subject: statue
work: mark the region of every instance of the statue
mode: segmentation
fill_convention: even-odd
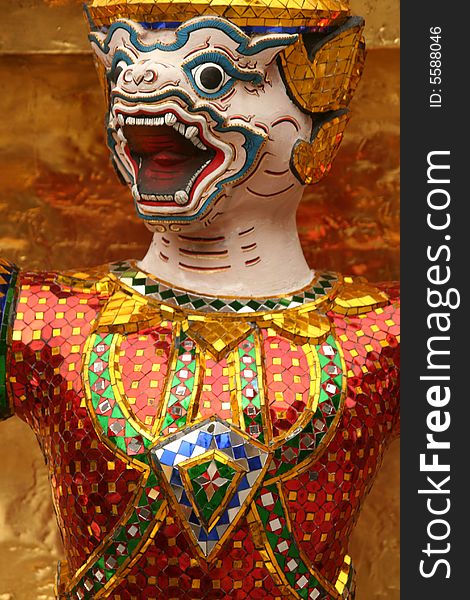
[[[364,58],[363,19],[351,17],[347,0],[217,0],[91,0],[86,7],[91,42],[106,96],[108,145],[117,174],[131,189],[136,213],[155,234],[143,261],[128,260],[82,272],[21,272],[7,260],[0,263],[0,417],[19,416],[34,429],[48,464],[56,513],[67,559],[57,572],[58,599],[264,598],[354,599],[354,571],[348,552],[348,538],[387,446],[398,430],[398,314],[396,289],[328,272],[310,270],[301,252],[294,216],[305,186],[315,183],[328,173],[348,119],[348,104],[360,78]]]

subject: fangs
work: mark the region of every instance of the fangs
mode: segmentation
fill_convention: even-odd
[[[118,111],[111,118],[110,125],[115,131],[116,140],[124,152],[129,143],[125,128],[129,126],[156,127],[166,126],[172,128],[195,147],[204,152],[209,150],[200,137],[200,129],[195,123],[191,124],[184,123],[172,112],[167,112],[159,115],[145,114],[126,114]],[[135,201],[139,203],[161,204],[165,207],[169,203],[178,205],[182,208],[190,204],[194,185],[197,179],[210,164],[213,157],[197,169],[190,177],[184,185],[174,193],[156,194],[143,192],[138,181],[132,185],[132,194]],[[142,158],[134,157],[140,171],[142,165]]]
[[[171,113],[167,113],[164,118],[166,125],[171,126],[173,126],[177,121],[177,117],[173,114]]]
[[[196,137],[197,135],[198,137],[198,128],[194,126],[188,126],[185,133],[185,138],[187,139],[191,139]]]
[[[189,196],[187,192],[182,190],[176,192],[174,198],[175,202],[179,205],[186,205],[189,201]]]
[[[139,192],[137,184],[134,184],[132,187],[132,193],[134,200],[139,201],[137,202],[141,201],[141,196]]]

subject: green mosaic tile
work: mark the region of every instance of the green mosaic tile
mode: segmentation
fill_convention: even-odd
[[[332,273],[322,273],[312,288],[299,292],[292,296],[278,298],[258,299],[249,298],[236,300],[197,295],[184,291],[170,288],[165,284],[141,272],[128,261],[110,264],[110,272],[124,284],[132,288],[137,292],[148,297],[173,304],[189,310],[197,310],[203,312],[222,312],[235,313],[258,312],[294,308],[318,299],[328,294],[336,283],[338,277]]]
[[[188,469],[188,474],[192,485],[195,502],[203,521],[208,524],[212,516],[222,502],[237,472],[232,467],[221,462],[216,459],[214,459]]]

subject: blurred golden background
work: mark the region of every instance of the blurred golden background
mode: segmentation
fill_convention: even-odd
[[[87,43],[80,0],[23,0],[15,3],[0,0],[2,27],[0,34],[0,79],[3,84],[0,105],[2,124],[0,131],[0,255],[25,268],[38,269],[84,267],[118,259],[143,257],[151,236],[135,217],[129,192],[119,184],[109,164],[104,137],[104,106]],[[307,191],[299,211],[299,230],[310,265],[365,276],[374,281],[399,279],[399,0],[352,0],[352,10],[367,18],[368,55],[363,81],[352,104],[353,117],[331,174],[323,182]],[[46,469],[34,436],[17,418],[0,425],[0,600],[52,600],[55,564],[61,557],[60,540],[53,515]],[[387,454],[378,479],[367,500],[353,536],[351,551],[358,573],[358,600],[399,600],[399,442],[394,442]]]

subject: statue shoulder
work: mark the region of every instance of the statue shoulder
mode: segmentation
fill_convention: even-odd
[[[347,316],[352,316],[366,314],[377,309],[392,306],[399,307],[399,284],[394,282],[374,284],[361,277],[342,277],[331,295],[331,308],[332,312]]]
[[[55,271],[19,271],[16,284],[17,303],[16,314],[12,324],[13,330],[13,341],[20,339],[20,331],[26,331],[26,335],[22,336],[24,341],[30,337],[29,330],[41,331],[40,339],[47,343],[50,336],[46,333],[55,322],[65,320],[69,323],[82,322],[90,322],[105,303],[113,291],[115,284],[110,277],[108,265],[89,269],[59,272]]]
[[[337,330],[342,329],[361,332],[365,328],[372,327],[371,336],[378,339],[385,337],[393,347],[399,346],[400,337],[400,309],[399,286],[398,282],[390,282],[373,284],[362,278],[343,277],[331,294],[328,313]]]
[[[80,270],[71,270],[56,274],[56,283],[65,289],[79,293],[90,293],[99,296],[109,296],[112,292],[115,286],[112,280],[110,273],[109,264],[99,266]]]
[[[350,402],[380,407],[390,440],[399,433],[399,380],[400,358],[400,317],[399,288],[396,283],[372,284],[362,279],[343,278],[346,280],[337,289],[328,315],[335,333],[341,345],[348,375],[348,390]]]
[[[97,299],[109,296],[113,287],[107,265],[84,270],[73,270],[60,272],[55,270],[47,271],[38,271],[20,270],[17,283],[18,288],[19,304],[31,308],[38,304],[45,304],[48,309],[53,308],[55,304],[67,304],[72,297],[93,297]]]
[[[14,310],[10,317],[12,327],[19,325],[18,321],[22,321],[25,325],[33,320],[38,327],[41,321],[45,325],[56,318],[56,313],[60,313],[69,308],[81,304],[86,304],[97,308],[110,294],[114,284],[112,282],[106,267],[99,267],[84,271],[68,271],[64,272],[50,271],[37,271],[21,270],[3,260],[0,264],[0,270],[9,272],[2,275],[4,279],[8,277],[12,286],[14,282],[16,302]]]

